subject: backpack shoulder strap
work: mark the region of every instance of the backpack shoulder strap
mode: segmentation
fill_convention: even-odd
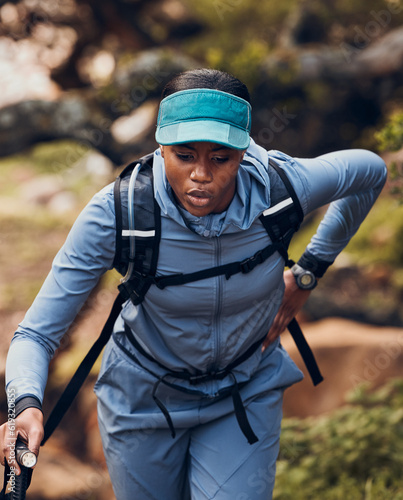
[[[282,247],[281,253],[285,260],[287,265],[290,263],[287,251],[292,237],[299,228],[302,222],[304,214],[300,203],[294,189],[285,172],[271,157],[269,160],[269,173],[271,184],[270,196],[272,205],[261,214],[260,219],[272,241],[281,243]]]
[[[118,287],[121,293],[126,300],[130,298],[134,304],[142,301],[151,284],[149,280],[143,280],[144,277],[155,276],[157,266],[161,233],[161,225],[160,208],[154,197],[153,178],[153,154],[150,154],[131,164],[121,173],[115,184],[116,241],[116,249],[114,266],[124,277],[121,283]]]
[[[291,199],[295,210],[299,218],[301,222],[304,216],[302,208],[298,198],[294,189],[284,170],[271,158],[269,160],[269,164],[276,172],[281,179],[287,191],[287,192]]]
[[[123,275],[127,274],[130,258],[130,243],[135,238],[135,244],[134,267],[138,272],[155,275],[158,257],[160,234],[160,209],[154,198],[152,162],[154,154],[150,154],[128,165],[115,181],[114,192],[114,197],[116,221],[116,248],[113,266]],[[129,217],[129,192],[130,180],[137,165],[141,165],[133,186],[133,204],[134,230],[130,230]]]

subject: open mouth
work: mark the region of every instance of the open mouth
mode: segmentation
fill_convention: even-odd
[[[188,199],[192,205],[200,207],[206,206],[210,201],[212,197],[212,196],[209,192],[200,190],[193,190],[188,193],[187,194]]]

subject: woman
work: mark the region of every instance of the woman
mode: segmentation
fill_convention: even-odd
[[[385,185],[386,165],[377,155],[364,150],[341,151],[310,159],[295,159],[277,151],[266,151],[250,140],[251,110],[247,88],[235,77],[213,70],[194,70],[178,76],[165,87],[160,108],[156,136],[159,147],[153,154],[154,192],[161,211],[162,229],[157,274],[189,273],[248,258],[271,242],[258,217],[272,207],[269,157],[286,172],[305,215],[325,204],[331,203],[317,231],[295,269],[284,272],[284,259],[277,251],[247,274],[237,273],[229,279],[219,276],[161,290],[154,285],[138,307],[126,301],[104,355],[101,371],[95,389],[98,399],[99,422],[105,455],[117,499],[209,499],[254,500],[271,498],[278,452],[283,390],[303,377],[281,346],[279,335],[304,304],[316,283],[356,231]],[[13,339],[7,362],[7,389],[15,391],[18,432],[28,441],[31,450],[37,453],[43,432],[41,406],[48,364],[61,338],[103,273],[112,267],[115,251],[115,213],[112,185],[95,196],[77,220],[53,264],[52,271]],[[238,359],[267,332],[263,345],[222,378],[212,376]],[[165,384],[168,371],[209,374],[195,385],[181,379]],[[230,393],[236,386],[247,415],[242,429]],[[303,285],[304,268],[314,273],[314,280],[307,286]],[[245,427],[251,429],[256,439],[245,439]],[[1,439],[6,443],[8,429],[2,425]],[[156,407],[157,394],[168,416]],[[3,455],[9,459],[9,452],[3,443]]]

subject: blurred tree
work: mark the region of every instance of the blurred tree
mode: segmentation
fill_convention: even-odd
[[[94,0],[13,0],[0,6],[0,43],[4,48],[2,61],[7,71],[3,71],[3,93],[0,97],[0,155],[8,155],[22,150],[37,142],[65,138],[71,138],[98,149],[117,164],[124,162],[127,156],[137,155],[145,151],[151,141],[145,137],[142,121],[149,122],[148,116],[137,124],[142,142],[124,146],[111,132],[111,124],[120,116],[134,112],[144,104],[147,99],[158,96],[163,86],[173,73],[190,68],[194,64],[176,51],[165,51],[167,38],[173,47],[184,38],[200,31],[202,25],[179,0],[128,1]]]
[[[11,0],[0,7],[0,69],[2,92],[0,96],[0,155],[7,155],[42,140],[73,138],[90,144],[109,156],[116,163],[121,163],[153,146],[152,129],[141,125],[153,121],[152,108],[141,108],[147,100],[157,98],[163,85],[174,73],[197,66],[211,66],[231,72],[245,81],[251,89],[254,106],[253,135],[262,146],[284,150],[293,155],[316,155],[328,150],[356,146],[372,147],[370,140],[387,104],[403,92],[403,28],[403,8],[393,0],[311,1],[292,0],[288,2],[231,0],[66,0]],[[122,115],[130,115],[141,109],[132,126],[140,126],[140,132],[131,144],[124,144],[109,130]],[[74,99],[76,113],[66,114],[66,102]],[[27,111],[38,116],[24,121]],[[65,117],[55,125],[55,116],[59,115]],[[21,104],[32,99],[38,100],[35,104]]]
[[[138,51],[165,43],[168,39],[173,42],[198,33],[202,29],[202,25],[179,0],[97,0],[36,0],[32,1],[22,0],[11,0],[3,5],[0,11],[2,22],[0,28],[0,36],[7,36],[14,40],[35,39],[45,46],[53,46],[60,42],[57,35],[60,29],[68,27],[74,32],[74,43],[70,54],[56,67],[52,68],[51,77],[64,89],[85,86],[90,82],[84,80],[78,70],[80,59],[100,49],[106,49],[117,55],[125,51]]]

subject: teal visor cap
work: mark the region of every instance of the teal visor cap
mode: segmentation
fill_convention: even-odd
[[[162,145],[170,145],[193,142],[212,142],[224,145],[231,148],[242,150],[247,149],[250,143],[251,115],[251,106],[246,100],[225,92],[209,89],[189,89],[172,94],[161,101],[158,116],[157,128],[155,137],[157,142]]]

